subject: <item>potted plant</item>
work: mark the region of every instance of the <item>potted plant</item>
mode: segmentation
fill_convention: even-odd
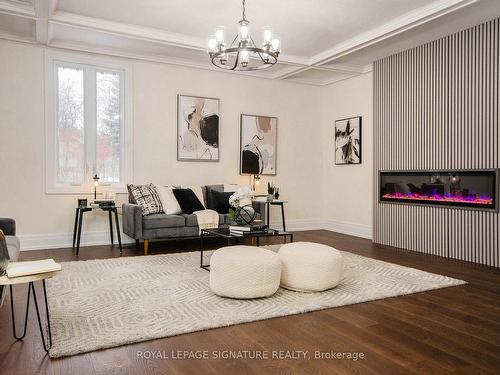
[[[279,188],[275,187],[272,183],[268,182],[267,191],[268,192],[267,199],[269,201],[273,201],[274,199],[278,199],[279,195]]]
[[[277,201],[279,198],[279,189],[280,191],[279,187],[276,187],[275,190],[274,197]]]

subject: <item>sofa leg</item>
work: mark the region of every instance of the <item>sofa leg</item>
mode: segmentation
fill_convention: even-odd
[[[149,254],[148,253],[149,244],[149,240],[145,239],[143,244],[144,254],[145,255]]]
[[[139,249],[140,243],[140,242],[137,238],[135,241],[137,249],[138,247]]]

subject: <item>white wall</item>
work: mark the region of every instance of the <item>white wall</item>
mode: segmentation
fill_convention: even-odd
[[[373,97],[372,74],[371,72],[327,86],[322,89],[322,147],[324,155],[323,160],[323,190],[324,208],[323,213],[324,227],[330,230],[368,238],[372,237],[373,167]],[[362,116],[362,163],[358,165],[334,165],[334,124],[336,119],[358,116]]]
[[[281,189],[283,199],[289,200],[286,214],[291,229],[321,228],[322,197],[323,165],[321,146],[322,130],[320,99],[323,92],[335,96],[332,91],[305,85],[251,78],[215,72],[131,60],[133,68],[134,183],[204,184],[230,182],[248,183],[248,177],[238,175],[239,155],[239,115],[243,113],[278,116],[278,175],[271,178]],[[44,47],[0,41],[0,171],[2,178],[0,185],[0,216],[16,218],[23,248],[44,248],[70,245],[75,203],[78,195],[45,195],[44,150]],[[221,144],[219,163],[177,162],[176,157],[176,97],[178,93],[221,98]],[[108,237],[105,216],[98,212],[86,216],[83,242],[89,244],[103,243]],[[278,212],[274,212],[272,220],[278,220]],[[268,181],[262,178],[262,186]],[[365,148],[365,155],[371,151]]]

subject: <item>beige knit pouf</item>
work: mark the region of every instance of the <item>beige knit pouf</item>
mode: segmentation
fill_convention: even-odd
[[[337,286],[342,277],[343,269],[343,259],[341,253],[337,250],[329,246],[317,243],[303,242],[295,242],[283,245],[279,250],[278,254],[282,264],[281,287],[292,290],[310,292],[323,291]]]
[[[218,296],[242,299],[249,299],[269,296],[275,293],[278,289],[280,284],[281,270],[281,263],[279,257],[275,252],[252,246],[231,246],[218,249],[212,255],[210,261],[210,289]]]

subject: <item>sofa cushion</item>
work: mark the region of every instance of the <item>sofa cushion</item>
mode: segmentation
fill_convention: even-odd
[[[143,217],[143,228],[146,229],[171,228],[172,227],[181,227],[185,226],[186,221],[184,217],[179,215],[155,214],[154,214]]]
[[[198,225],[197,216],[194,214],[182,214],[181,217],[182,215],[185,219],[186,224],[184,224],[188,227],[197,227]],[[225,219],[225,215],[219,214],[219,224],[223,224],[226,223]]]
[[[199,235],[199,227],[192,227],[184,226],[182,227],[161,228],[153,229],[144,229],[143,234],[143,239],[158,239],[174,237],[195,237]]]

